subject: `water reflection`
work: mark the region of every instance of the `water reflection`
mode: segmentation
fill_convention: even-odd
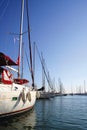
[[[36,123],[36,114],[34,109],[33,111],[29,112],[26,113],[18,117],[14,117],[11,119],[4,121],[3,120],[0,124],[0,130],[34,130],[34,127]]]
[[[30,113],[23,114],[23,116],[16,117],[11,120],[7,121],[6,121],[0,125],[0,130],[87,130],[87,96],[83,97],[79,96],[68,96],[66,97],[56,97],[50,100],[39,100],[36,102],[34,110]]]

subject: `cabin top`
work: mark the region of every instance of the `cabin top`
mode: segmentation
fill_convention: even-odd
[[[28,83],[29,81],[26,79],[13,78],[13,76],[10,71],[4,68],[0,67],[0,83],[7,84],[13,84],[11,83],[22,84],[20,85]]]

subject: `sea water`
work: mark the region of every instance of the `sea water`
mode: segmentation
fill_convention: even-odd
[[[87,130],[87,96],[60,96],[52,98],[49,100],[47,99],[37,100],[34,108],[31,112],[28,112],[18,117],[14,117],[9,120],[3,121],[0,124],[0,130]]]

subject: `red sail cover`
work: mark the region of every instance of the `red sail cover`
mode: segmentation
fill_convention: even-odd
[[[12,66],[16,65],[18,64],[14,62],[11,58],[4,54],[0,52],[0,66],[7,66],[5,65]]]
[[[29,82],[27,79],[20,79],[16,78],[18,79],[14,79],[14,82],[18,84],[22,84],[20,85],[25,84]]]
[[[2,75],[2,82],[5,84],[12,84],[13,80],[12,82],[12,75],[8,70],[4,69]]]

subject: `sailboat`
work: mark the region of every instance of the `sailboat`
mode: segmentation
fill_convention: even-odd
[[[47,82],[51,90],[53,90],[53,88],[50,78],[48,71],[46,71],[46,67],[45,60],[43,57],[42,53],[41,52],[41,56],[37,47],[37,46],[36,47],[38,54],[42,67],[42,87],[39,89],[37,90],[40,92],[40,96],[39,99],[49,99],[54,97],[54,93],[52,92],[48,92],[46,91],[45,82],[45,76],[46,78]]]
[[[34,88],[34,79],[32,67],[32,58],[31,47],[30,38],[29,23],[28,10],[28,6],[27,7],[27,13],[28,29],[29,42],[30,56],[30,68],[32,71],[31,70],[32,83],[31,87],[28,87],[28,83],[29,81],[20,77],[20,55],[17,62],[13,61],[10,57],[5,54],[1,52],[0,55],[0,119],[7,117],[8,117],[22,113],[30,110],[34,107],[36,100],[36,90]],[[25,0],[21,0],[22,2],[21,18],[20,27],[20,37],[19,35],[20,41],[19,39],[20,43],[19,45],[21,48],[22,42],[22,34],[23,18],[24,1]],[[12,74],[12,71],[16,71],[18,74],[19,75],[15,78]],[[12,68],[15,66],[17,66],[18,69]],[[26,5],[28,5],[28,4],[28,0],[26,0]],[[21,56],[21,49],[18,50],[20,50],[19,53]]]

